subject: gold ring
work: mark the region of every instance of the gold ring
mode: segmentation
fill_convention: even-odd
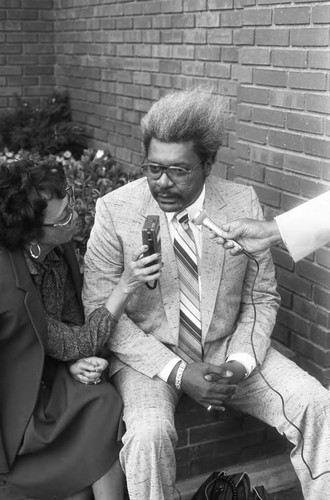
[[[207,411],[209,412],[212,411],[213,407],[214,406],[210,405],[207,407]]]

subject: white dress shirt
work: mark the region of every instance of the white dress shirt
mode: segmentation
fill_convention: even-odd
[[[202,210],[204,205],[205,191],[205,184],[202,191],[193,204],[185,208],[188,214],[189,220],[189,226],[191,229],[195,238],[196,248],[199,260],[202,258],[202,225],[197,225],[191,222],[196,213]],[[246,372],[246,376],[249,376],[256,366],[255,361],[249,354],[243,353],[235,353],[228,357],[226,361],[237,361],[244,365]],[[176,357],[169,362],[158,374],[159,377],[166,382],[175,365],[180,361],[182,361],[180,357]],[[172,240],[172,242],[174,241],[175,231],[173,220],[177,212],[167,212],[166,214],[169,229]],[[202,338],[202,344],[204,344],[206,338]],[[201,293],[201,280],[199,280],[200,288]]]
[[[275,217],[276,222],[280,231],[282,239],[295,262],[298,261],[324,245],[330,241],[330,190],[320,195],[287,212]]]

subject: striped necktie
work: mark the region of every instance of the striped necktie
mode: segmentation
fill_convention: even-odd
[[[177,354],[188,363],[201,361],[202,359],[200,297],[199,290],[198,263],[196,245],[194,236],[188,222],[188,214],[184,211],[176,215],[175,222],[174,251],[177,259],[180,284],[180,320],[179,343]]]

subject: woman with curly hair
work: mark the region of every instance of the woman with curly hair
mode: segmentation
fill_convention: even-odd
[[[122,406],[120,398],[110,383],[99,378],[107,362],[96,357],[110,336],[133,291],[143,283],[159,279],[161,266],[156,255],[140,258],[146,248],[140,247],[106,303],[85,318],[81,300],[81,276],[71,241],[77,217],[75,210],[72,188],[68,186],[63,167],[55,163],[44,162],[36,164],[26,159],[7,165],[0,165],[0,480],[31,498],[44,500],[69,499],[81,500],[91,498],[93,493],[95,500],[119,500],[123,498],[123,481],[118,459],[119,448],[118,433]],[[77,361],[70,366],[73,377],[69,373],[69,361]]]

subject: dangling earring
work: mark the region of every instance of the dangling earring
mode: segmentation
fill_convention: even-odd
[[[39,245],[40,244],[33,244],[31,243],[29,248],[30,256],[35,259],[38,259],[40,257],[41,253],[41,249]],[[37,251],[36,255],[33,251],[33,247],[35,246],[37,250]]]

